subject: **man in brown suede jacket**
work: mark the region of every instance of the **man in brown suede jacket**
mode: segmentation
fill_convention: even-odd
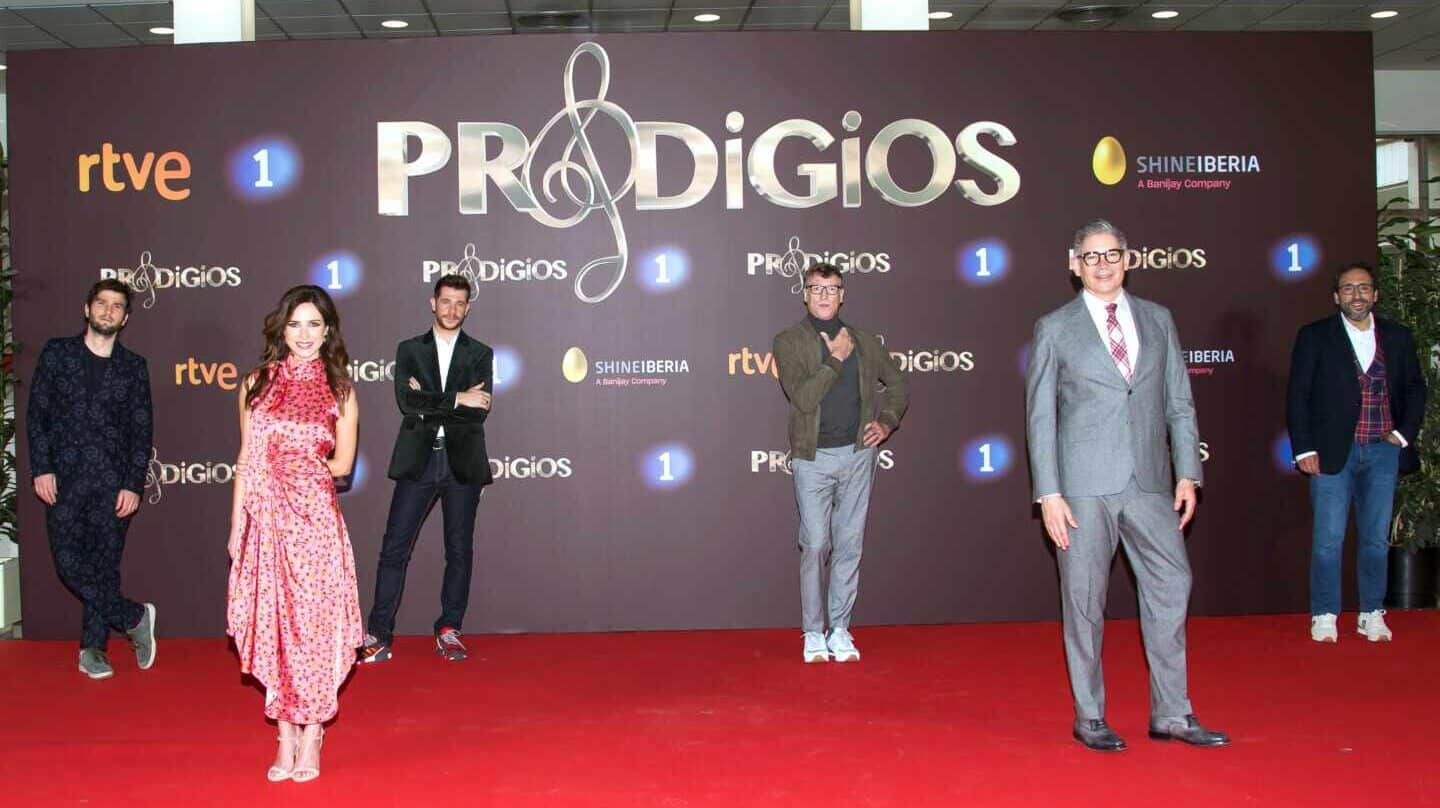
[[[835,266],[821,262],[805,270],[803,296],[808,316],[774,338],[773,353],[783,389],[792,406],[789,423],[792,469],[800,518],[801,585],[804,662],[859,661],[859,654],[848,628],[856,596],[865,523],[876,463],[877,447],[897,428],[908,404],[908,382],[877,337],[840,321],[838,314],[844,299],[843,277]],[[824,563],[829,544],[828,605],[824,601]]]

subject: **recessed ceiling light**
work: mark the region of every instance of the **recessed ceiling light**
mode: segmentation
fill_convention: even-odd
[[[694,21],[704,23],[715,22],[720,20],[720,15],[712,13],[703,13],[693,16]]]
[[[160,26],[148,28],[149,33],[157,35],[173,35],[175,31],[173,27]]]
[[[1156,11],[1151,14],[1152,18],[1159,19],[1172,19],[1179,16],[1179,12],[1174,10],[1159,10],[1161,11]]]
[[[0,71],[4,71],[8,69],[7,65],[3,64],[0,64]]]
[[[953,18],[953,13],[949,11],[933,11],[928,14],[928,18],[932,20],[941,20]]]
[[[1386,19],[1398,16],[1398,11],[1392,10],[1381,10],[1372,13],[1370,16],[1375,19]]]
[[[392,29],[402,29],[408,27],[409,23],[403,20],[392,19],[390,20],[385,20],[381,22],[382,27]]]

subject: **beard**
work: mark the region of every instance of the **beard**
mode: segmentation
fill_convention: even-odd
[[[87,317],[87,322],[89,329],[100,335],[108,337],[118,334],[123,329],[123,321],[121,322],[109,325],[101,323],[92,317]]]

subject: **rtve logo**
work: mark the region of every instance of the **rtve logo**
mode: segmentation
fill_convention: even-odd
[[[117,152],[113,144],[104,141],[98,153],[77,155],[77,182],[80,193],[90,193],[97,169],[105,191],[120,193],[128,189],[143,192],[150,185],[160,197],[169,201],[178,201],[188,198],[191,189],[176,184],[191,179],[191,165],[188,157],[180,151],[167,151],[159,155],[148,151],[138,158],[132,152]],[[123,171],[118,170],[123,162]]]

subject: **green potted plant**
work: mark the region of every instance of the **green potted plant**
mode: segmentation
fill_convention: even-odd
[[[1391,532],[1387,605],[1399,608],[1435,608],[1440,590],[1440,466],[1440,251],[1435,238],[1440,232],[1440,220],[1433,218],[1422,220],[1393,212],[1395,207],[1406,200],[1396,198],[1378,210],[1378,239],[1379,305],[1392,317],[1413,330],[1429,393],[1417,447],[1420,469],[1399,479]]]

